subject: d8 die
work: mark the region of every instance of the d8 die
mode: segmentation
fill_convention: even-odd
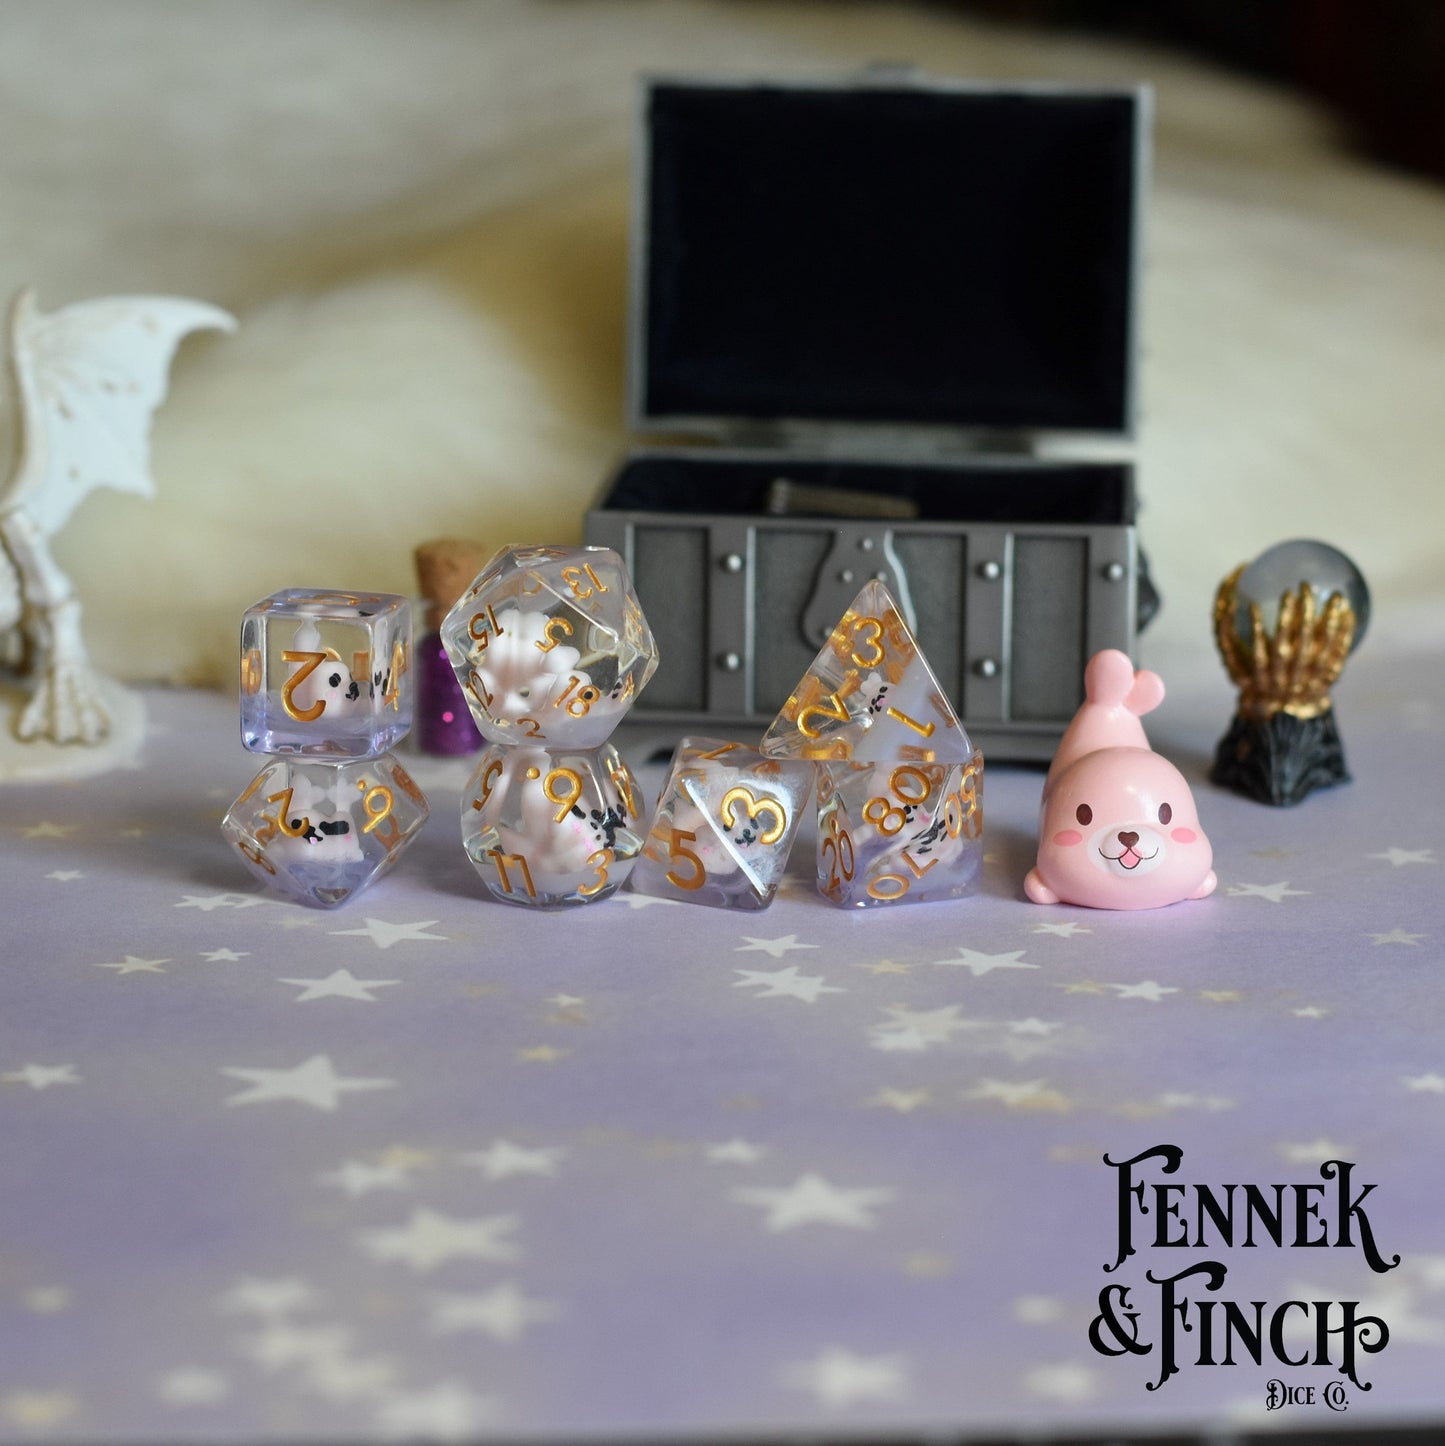
[[[624,565],[615,552],[604,548],[506,548],[490,561],[442,623],[442,638],[480,731],[490,742],[580,748],[595,748],[608,738],[656,667],[657,651]]]
[[[896,902],[926,902],[959,897],[973,887],[982,868],[982,754],[975,752],[966,764],[898,762],[880,763],[824,763],[819,765],[818,888],[832,902],[861,908]]]
[[[802,818],[811,803],[815,766],[804,761],[771,759],[751,749],[711,738],[683,738],[660,797],[657,815],[629,884],[634,891],[708,905],[758,910],[770,905],[780,883]]]
[[[763,737],[762,751],[770,756],[879,762],[889,759],[964,763],[972,756],[973,746],[891,595],[880,581],[869,581],[858,594]]]
[[[243,742],[250,751],[337,757],[368,757],[385,751],[406,734],[412,721],[410,608],[405,597],[288,588],[257,603],[244,613],[241,637],[241,713]]]
[[[430,813],[425,796],[393,756],[337,764],[279,757],[262,770],[226,813],[222,826],[224,836],[235,845],[253,872],[268,886],[296,902],[323,907],[337,906],[385,873],[401,855]]]
[[[624,882],[641,847],[636,780],[611,744],[594,749],[555,749],[491,744],[484,750],[463,794],[461,810],[463,846],[491,896],[506,902],[544,907],[593,902],[608,896]]]

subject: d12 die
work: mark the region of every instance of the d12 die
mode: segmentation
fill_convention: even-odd
[[[982,868],[983,756],[976,751],[965,764],[881,763],[824,763],[819,766],[818,889],[833,903],[858,907],[897,902],[926,902],[960,897],[974,886]]]
[[[405,597],[289,588],[251,606],[243,616],[241,639],[241,717],[243,742],[250,751],[337,757],[367,757],[383,752],[407,734],[412,720],[410,609]]]
[[[773,759],[734,743],[692,737],[682,739],[660,797],[658,812],[629,885],[635,891],[715,906],[762,910],[771,903],[784,874],[801,819],[811,803],[815,766],[804,761]]]
[[[657,650],[624,565],[615,552],[604,548],[529,547],[505,549],[491,560],[444,620],[440,633],[481,733],[491,742],[591,749],[605,742],[656,668]]]
[[[386,754],[371,759],[333,763],[279,757],[262,770],[226,813],[221,829],[255,874],[272,889],[297,902],[322,907],[339,905],[385,873],[400,857],[430,813],[426,797],[393,756]]]
[[[544,907],[593,902],[608,896],[624,882],[643,844],[637,824],[639,796],[636,781],[615,747],[605,744],[595,749],[550,749],[492,744],[483,752],[462,797],[462,844],[491,896],[502,901]]]
[[[887,588],[872,580],[859,593],[764,736],[761,750],[768,755],[833,760],[966,763],[975,750]]]

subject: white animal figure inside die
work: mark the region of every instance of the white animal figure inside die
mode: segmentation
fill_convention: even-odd
[[[1068,903],[1113,910],[1153,908],[1207,896],[1216,886],[1210,845],[1199,823],[1191,790],[1177,768],[1151,749],[1139,718],[1162,702],[1164,687],[1157,673],[1135,670],[1125,653],[1108,649],[1093,656],[1085,670],[1086,699],[1062,738],[1044,785],[1037,864],[1025,879],[1025,893],[1036,904]]]

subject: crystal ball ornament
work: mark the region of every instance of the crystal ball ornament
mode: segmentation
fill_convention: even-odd
[[[492,899],[543,908],[600,901],[624,883],[641,849],[638,784],[619,753],[608,743],[592,750],[491,744],[483,751],[464,792],[461,809],[463,845]]]
[[[592,748],[606,741],[655,670],[658,653],[625,565],[613,550],[595,547],[568,548],[535,546],[506,548],[494,556],[443,621],[441,636],[480,732],[492,743]]]
[[[430,811],[425,796],[393,755],[383,754],[375,758],[339,763],[279,757],[262,770],[227,813],[221,829],[260,881],[294,902],[326,908],[337,906],[386,873],[397,862]]]
[[[241,723],[243,743],[252,752],[338,757],[370,756],[392,747],[410,730],[412,717],[410,608],[405,597],[289,588],[252,605],[243,616],[241,638]]]
[[[404,736],[412,720],[411,624],[408,600],[397,596],[289,588],[248,608],[242,622],[240,705],[243,743],[250,751],[274,755],[225,814],[221,830],[254,874],[273,891],[297,902],[326,909],[343,903],[392,868],[429,815],[426,797],[387,748]]]
[[[629,885],[634,892],[716,907],[761,910],[771,903],[784,876],[793,843],[813,795],[815,767],[805,760],[772,758],[736,743],[710,738],[688,737],[681,740],[660,795],[658,809]]]
[[[819,769],[818,890],[835,904],[857,907],[958,898],[975,886],[982,867],[983,763],[887,588],[877,580],[868,582],[839,621],[805,675],[763,737],[762,751],[771,757],[815,760]]]
[[[1262,802],[1280,806],[1297,804],[1313,790],[1349,781],[1330,692],[1369,622],[1370,596],[1362,574],[1346,555],[1321,541],[1295,540],[1273,546],[1251,563],[1239,567],[1221,583],[1214,602],[1215,639],[1226,668],[1240,692],[1236,715],[1216,751],[1212,780]]]

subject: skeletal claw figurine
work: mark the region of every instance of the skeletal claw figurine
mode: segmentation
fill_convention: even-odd
[[[1157,673],[1135,670],[1124,652],[1108,650],[1095,654],[1085,669],[1086,698],[1063,736],[1045,781],[1037,863],[1024,882],[1028,899],[1041,904],[1067,903],[1114,910],[1154,908],[1209,895],[1216,886],[1211,847],[1199,824],[1191,791],[1178,769],[1150,748],[1140,717],[1160,704],[1165,688]]]

